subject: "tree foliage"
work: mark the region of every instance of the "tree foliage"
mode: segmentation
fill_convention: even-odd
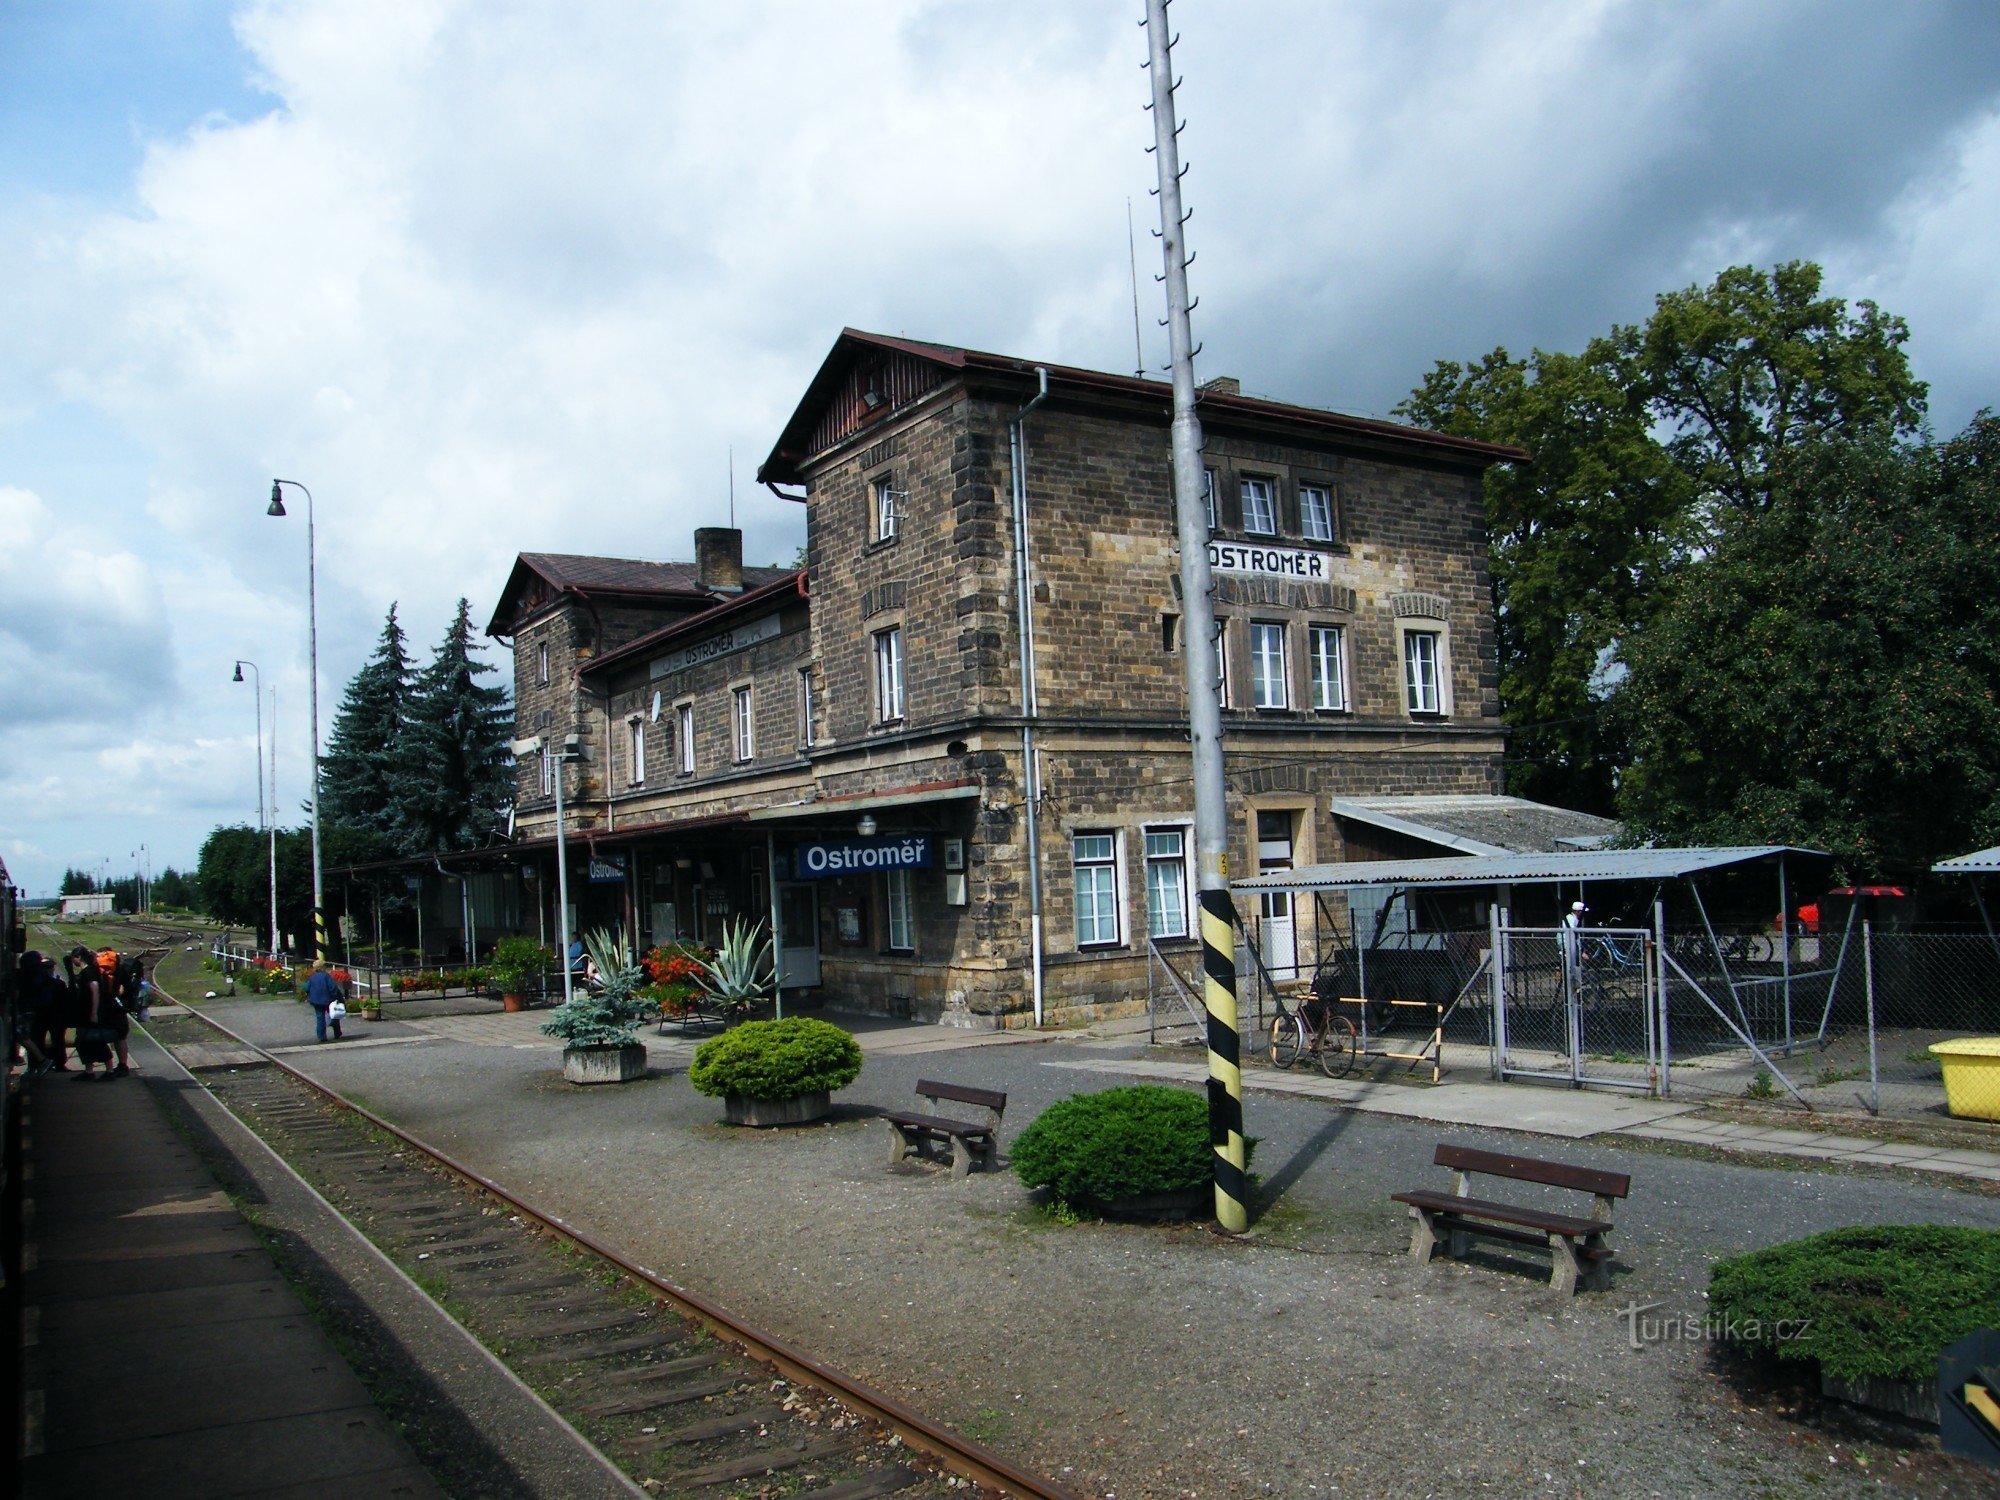
[[[409,700],[407,721],[394,794],[399,842],[406,853],[430,853],[480,847],[490,841],[500,811],[511,799],[513,781],[508,756],[510,715],[508,691],[479,681],[495,669],[474,657],[469,603],[461,598],[451,626],[416,681]]]
[[[1664,592],[1648,625],[1622,648],[1630,671],[1610,707],[1633,752],[1618,804],[1631,826],[1668,842],[1788,842],[1830,849],[1849,875],[1919,874],[1941,857],[2000,840],[2000,421],[1983,413],[1955,441],[1908,445],[1883,432],[1856,441],[1825,439],[1779,464],[1764,508],[1732,519],[1703,558],[1682,570]]]
[[[1504,716],[1511,730],[1508,785],[1519,794],[1610,812],[1618,774],[1631,752],[1619,736],[1628,721],[1605,706],[1627,643],[1649,625],[1672,574],[1705,555],[1733,516],[1757,514],[1771,505],[1773,480],[1790,452],[1835,440],[1907,439],[1922,422],[1926,390],[1906,366],[1907,325],[1869,304],[1822,296],[1819,267],[1798,261],[1766,271],[1746,266],[1727,268],[1712,283],[1662,295],[1646,324],[1614,328],[1575,355],[1537,351],[1524,360],[1498,349],[1473,365],[1439,362],[1397,413],[1432,429],[1524,447],[1534,461],[1489,470],[1486,489]]]
[[[411,683],[411,666],[395,607],[392,603],[374,653],[349,683],[335,717],[321,765],[321,799],[323,820],[387,836],[396,834],[395,808]]]

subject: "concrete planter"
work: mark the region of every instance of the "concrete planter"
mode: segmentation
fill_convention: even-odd
[[[821,1090],[781,1100],[756,1099],[734,1094],[724,1095],[725,1117],[728,1123],[762,1128],[806,1123],[824,1118],[831,1112],[830,1090]]]
[[[563,1075],[567,1081],[576,1084],[619,1083],[644,1077],[646,1072],[647,1051],[643,1043],[634,1042],[624,1047],[567,1047],[563,1053]]]
[[[1212,1216],[1214,1200],[1213,1185],[1205,1184],[1199,1187],[1177,1191],[1134,1195],[1107,1200],[1093,1200],[1081,1205],[1106,1218],[1125,1221],[1155,1223],[1176,1222]]]
[[[1851,1381],[1831,1377],[1822,1372],[1820,1379],[1822,1393],[1837,1400],[1933,1427],[1938,1426],[1940,1419],[1936,1382],[1899,1381],[1872,1377]]]

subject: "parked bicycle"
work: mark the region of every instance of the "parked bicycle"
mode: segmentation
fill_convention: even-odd
[[[1322,1072],[1331,1079],[1344,1076],[1350,1072],[1359,1053],[1359,1038],[1353,1022],[1343,1016],[1329,1015],[1326,1003],[1315,998],[1306,1000],[1295,1010],[1286,1010],[1281,999],[1279,1013],[1271,1025],[1270,1059],[1275,1068],[1290,1069],[1303,1054],[1316,1057]]]

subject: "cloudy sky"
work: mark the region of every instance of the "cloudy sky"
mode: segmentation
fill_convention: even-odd
[[[517,550],[686,558],[693,526],[727,521],[731,448],[749,562],[790,560],[803,517],[751,483],[755,466],[843,324],[1102,369],[1135,365],[1127,203],[1138,227],[1147,365],[1162,364],[1140,0],[874,0],[642,4],[629,0],[15,0],[0,8],[0,856],[30,893],[52,892],[64,867],[190,866],[208,828],[256,818],[255,696],[230,673],[246,657],[275,690],[280,804],[296,822],[308,767],[304,507],[265,518],[274,474],[310,485],[316,505],[323,722],[394,604],[421,653],[440,637],[461,594],[483,625]],[[1920,0],[1178,0],[1199,375],[1235,374],[1253,394],[1384,415],[1438,358],[1579,344],[1732,262],[1817,258],[1836,293],[1903,314],[1943,433],[2000,396],[2000,9]]]

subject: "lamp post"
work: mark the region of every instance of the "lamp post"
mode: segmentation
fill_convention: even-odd
[[[268,816],[266,812],[264,769],[261,674],[256,663],[239,660],[235,663],[234,682],[243,682],[242,668],[249,666],[253,675],[253,690],[257,696],[258,789],[260,828],[266,832],[268,848],[270,951],[274,957],[279,947],[277,888],[275,869],[275,792],[276,746],[275,686],[273,690],[273,706],[271,772],[271,796]]]
[[[281,496],[281,488],[288,485],[305,493],[307,500],[311,757],[310,811],[311,824],[313,959],[320,960],[327,958],[320,833],[320,778],[317,699],[316,611],[316,573],[314,551],[313,499],[310,490],[301,483],[274,478],[267,512],[268,516],[283,517],[287,514]]]
[[[549,736],[544,735],[515,741],[512,747],[517,758],[529,754],[552,755],[556,823],[555,830],[558,882],[558,921],[561,969],[563,977],[564,1003],[568,1004],[573,996],[573,977],[569,949],[571,938],[569,923],[563,797],[564,764],[571,760],[582,761],[581,747],[573,747],[569,739],[553,742]]]
[[[140,915],[145,915],[148,909],[147,898],[147,888],[150,883],[150,859],[148,847],[142,843],[139,848],[131,852],[129,857],[134,860],[137,910]]]

